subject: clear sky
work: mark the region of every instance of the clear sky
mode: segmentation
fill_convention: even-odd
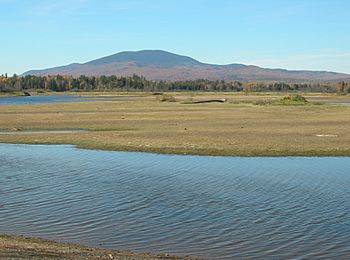
[[[84,62],[126,50],[160,49],[190,56],[203,62],[220,64],[237,63],[252,64],[272,68],[326,70],[350,73],[350,0],[113,0],[0,0],[0,73],[19,74],[27,70],[51,67],[76,62]]]

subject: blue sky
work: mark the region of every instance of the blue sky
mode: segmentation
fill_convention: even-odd
[[[220,64],[237,63],[252,64],[272,68],[280,67],[290,69],[326,70],[350,73],[350,1],[345,0],[193,0],[71,0],[0,0],[0,73],[19,74],[27,70],[51,67],[76,62],[84,62],[125,50],[160,49],[190,56],[204,62]]]

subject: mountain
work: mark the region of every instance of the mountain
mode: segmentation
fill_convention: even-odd
[[[130,51],[126,52],[122,52],[109,56],[88,62],[85,64],[90,65],[99,65],[116,63],[133,62],[140,66],[155,66],[168,67],[185,66],[189,66],[200,65],[200,62],[192,58],[175,54],[169,52],[158,50],[144,50],[142,51],[132,52]]]
[[[350,80],[350,75],[347,74],[323,71],[308,71],[302,70],[298,71],[279,69],[269,69],[256,66],[239,64],[218,65],[202,63],[190,57],[180,55],[160,50],[144,50],[140,51],[130,51],[122,52],[80,64],[74,63],[69,65],[40,70],[32,70],[24,73],[23,75],[70,75],[78,78],[80,75],[95,76],[107,75],[130,76],[134,74],[145,76],[148,80],[167,80],[171,81],[205,79],[213,80],[242,81],[303,82],[325,82],[346,81]]]

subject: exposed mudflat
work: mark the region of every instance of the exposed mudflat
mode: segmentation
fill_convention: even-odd
[[[27,97],[0,97],[0,143],[45,144],[71,144],[81,148],[103,150],[180,154],[227,156],[350,156],[350,128],[349,105],[329,104],[339,102],[345,104],[350,101],[350,95],[343,96],[324,93],[303,93],[309,104],[287,105],[277,104],[286,93],[223,93],[185,92],[167,93],[167,98],[176,102],[162,102],[158,95],[151,93],[133,93],[134,97],[127,93],[89,93],[68,93]],[[86,133],[81,133],[73,130],[91,130]],[[218,102],[206,102],[202,101],[220,101]],[[186,104],[195,102],[198,104]]]
[[[51,260],[54,259],[87,259],[91,260],[100,259],[109,259],[132,260],[151,260],[174,259],[182,259],[193,260],[196,258],[188,257],[179,257],[159,254],[155,255],[146,253],[134,253],[127,251],[111,250],[88,247],[72,244],[60,243],[42,239],[8,235],[0,235],[0,259],[36,259],[40,260],[47,259]]]

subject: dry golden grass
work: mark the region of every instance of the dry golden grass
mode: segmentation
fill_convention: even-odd
[[[331,156],[350,155],[350,106],[332,105],[276,106],[261,106],[250,103],[257,101],[279,99],[283,94],[264,93],[257,95],[251,95],[227,93],[172,93],[178,102],[159,102],[151,94],[135,99],[115,99],[111,102],[54,104],[44,105],[24,105],[0,106],[0,130],[18,129],[23,130],[94,130],[95,132],[80,133],[46,134],[0,134],[0,142],[7,143],[51,144],[73,144],[82,148],[112,150],[142,151],[166,153],[211,155],[258,156]],[[343,96],[319,94],[306,94],[307,99],[311,101],[350,101],[350,96]],[[229,99],[227,103],[183,104],[182,101],[208,99],[217,97]]]

